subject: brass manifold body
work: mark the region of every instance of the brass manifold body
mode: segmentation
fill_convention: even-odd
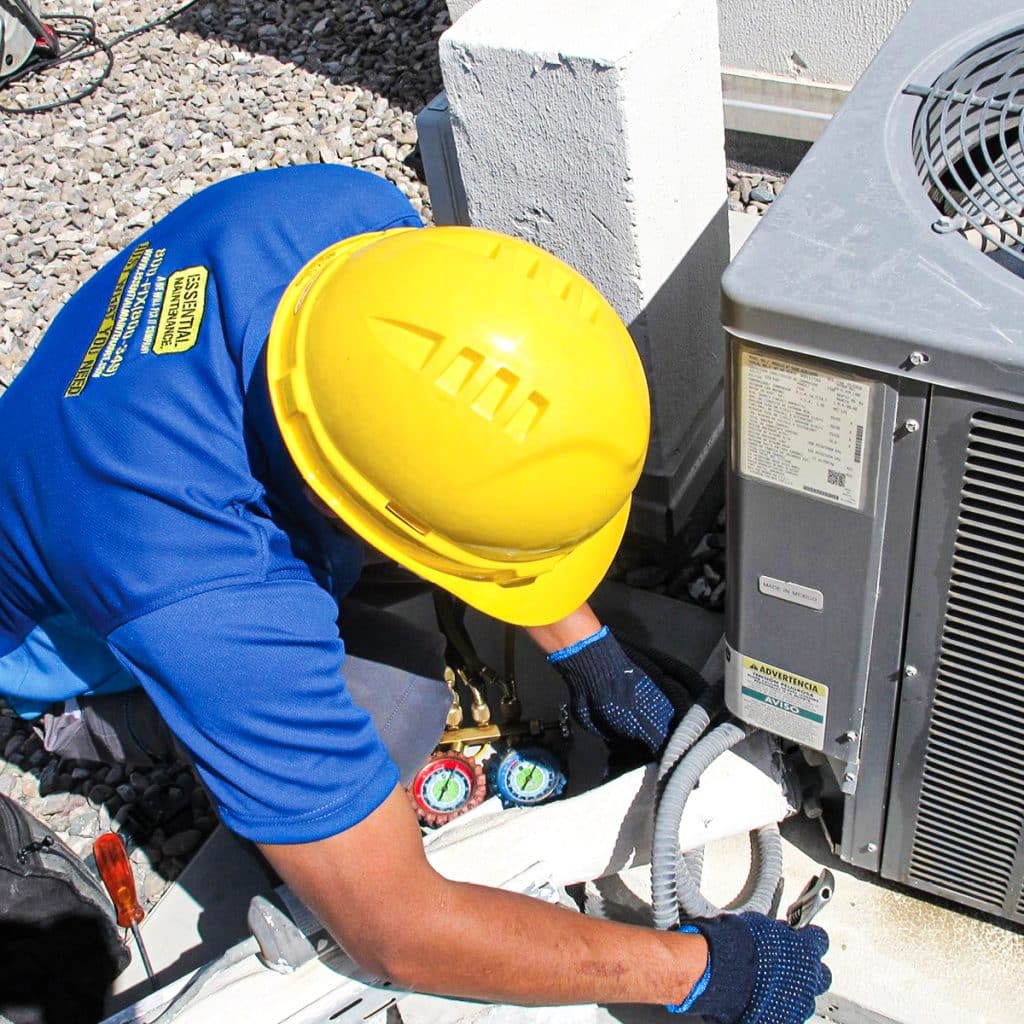
[[[437,746],[460,751],[465,747],[481,745],[503,739],[540,736],[553,726],[535,720],[525,721],[518,715],[518,699],[510,709],[509,720],[499,724],[492,721],[491,710],[480,687],[473,682],[464,670],[445,667],[444,678],[451,694],[452,702],[447,714],[445,730]],[[474,724],[464,727],[465,713],[457,684],[462,684],[471,696],[470,714]]]

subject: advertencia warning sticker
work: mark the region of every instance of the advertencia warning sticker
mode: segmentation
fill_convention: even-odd
[[[732,694],[739,694],[740,716],[747,722],[804,745],[818,749],[823,749],[828,701],[828,686],[734,651],[730,651],[726,669],[727,683]]]
[[[853,377],[826,372],[812,365],[745,348],[740,353],[738,372],[739,398],[738,405],[739,473],[851,508],[864,507],[864,469],[872,390],[875,385]]]

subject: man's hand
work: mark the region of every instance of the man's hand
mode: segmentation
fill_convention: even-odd
[[[708,940],[710,952],[707,971],[683,1003],[667,1007],[673,1012],[693,1012],[716,1024],[802,1024],[815,1012],[815,997],[827,991],[831,984],[831,973],[822,960],[829,946],[827,934],[820,928],[812,926],[798,930],[781,921],[757,913],[746,913],[736,916],[723,916],[686,925],[680,931],[703,934]]]
[[[674,706],[651,678],[630,660],[606,627],[602,627],[587,605],[575,614],[553,626],[534,628],[529,631],[541,647],[548,652],[549,659],[568,685],[572,715],[587,730],[607,740],[617,738],[642,742],[654,755],[662,748],[668,737],[674,714]]]
[[[702,935],[660,932],[591,918],[520,895],[469,884],[450,882],[435,872],[424,855],[420,833],[404,793],[399,788],[365,820],[342,834],[307,844],[260,846],[270,863],[360,965],[406,989],[499,1002],[540,1005],[633,1002],[675,1004],[689,993],[707,968],[707,945]]]

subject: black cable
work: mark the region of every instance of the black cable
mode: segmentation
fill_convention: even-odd
[[[26,0],[9,0],[20,12],[22,17],[29,28],[35,35],[37,39],[44,39],[47,35],[45,27],[33,10],[28,5]]]
[[[70,26],[63,32],[53,25],[60,47],[60,53],[52,57],[37,57],[0,80],[0,89],[70,62],[79,61],[102,55],[104,63],[97,75],[76,93],[48,103],[11,106],[0,104],[0,112],[11,114],[41,113],[79,102],[96,91],[109,78],[114,60],[113,48],[129,39],[158,27],[181,15],[196,4],[199,0],[188,0],[160,17],[134,27],[116,36],[108,42],[97,37],[95,19],[81,15],[59,14],[45,16],[45,22],[66,23]]]
[[[179,16],[196,4],[200,0],[185,0],[187,1],[164,15],[149,22],[144,23],[117,36],[108,44],[111,48],[135,36],[160,26]]]
[[[0,112],[10,114],[41,113],[80,101],[97,90],[109,76],[113,63],[113,54],[109,46],[96,36],[94,19],[84,16],[59,14],[48,16],[48,20],[57,23],[66,22],[69,27],[63,31],[53,28],[62,45],[60,55],[49,58],[41,57],[28,61],[20,68],[3,79],[0,86],[5,87],[67,63],[84,60],[100,54],[106,59],[98,75],[75,93],[50,103],[10,106],[0,103]]]

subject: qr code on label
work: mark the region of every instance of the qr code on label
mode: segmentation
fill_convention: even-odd
[[[846,473],[832,469],[827,470],[827,481],[829,485],[844,487],[846,486]]]

